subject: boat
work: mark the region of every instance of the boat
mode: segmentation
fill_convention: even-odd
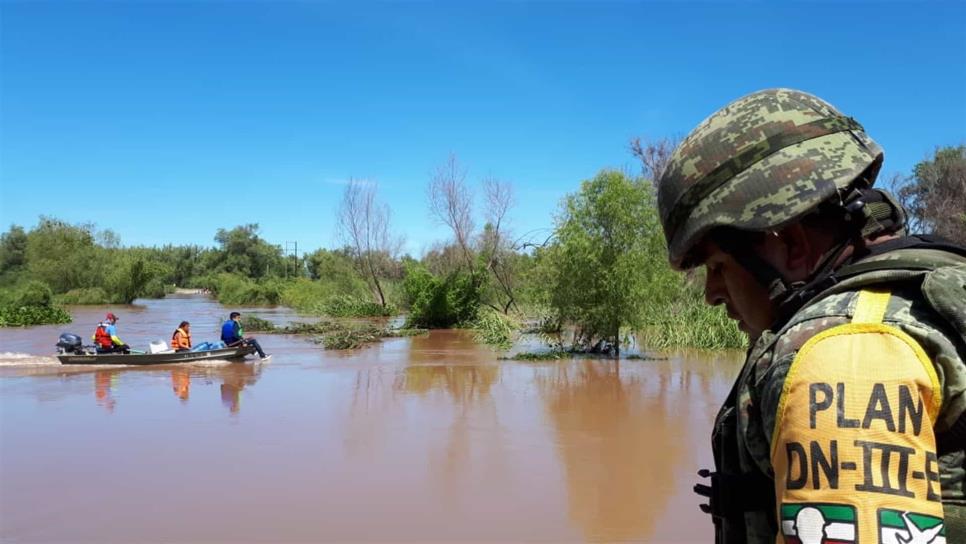
[[[185,363],[212,360],[227,360],[243,358],[256,352],[255,346],[245,345],[208,350],[190,351],[167,351],[155,353],[97,353],[92,346],[81,346],[81,339],[76,335],[65,333],[61,337],[57,345],[59,352],[57,356],[61,364],[70,365],[155,365]]]
[[[209,360],[239,359],[256,352],[253,346],[239,346],[237,347],[194,352],[189,351],[162,353],[131,353],[127,354],[119,353],[102,353],[62,354],[56,355],[61,363],[67,365],[156,365],[193,362]]]

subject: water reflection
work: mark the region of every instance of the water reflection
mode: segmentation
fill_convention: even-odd
[[[413,338],[410,346],[407,366],[396,378],[393,385],[394,390],[411,394],[425,395],[434,390],[446,392],[455,404],[464,406],[473,402],[484,400],[490,397],[491,386],[499,379],[500,369],[485,352],[481,352],[470,336],[459,331],[435,331],[430,335]]]
[[[118,370],[96,370],[94,376],[95,401],[98,405],[104,407],[109,413],[113,413],[117,401],[113,398],[112,389],[116,386],[118,375]]]
[[[586,360],[539,369],[535,379],[556,436],[556,446],[566,474],[570,517],[581,529],[587,539],[608,541],[649,538],[659,521],[669,522],[667,512],[668,498],[678,487],[675,477],[692,459],[686,433],[674,416],[681,413],[680,382],[672,379],[665,373],[622,372],[622,364],[616,361]]]
[[[261,372],[261,365],[257,364],[249,364],[239,363],[230,365],[225,368],[231,371],[219,373],[222,380],[220,391],[222,404],[229,409],[230,413],[237,414],[241,409],[241,392],[246,386],[255,384]]]
[[[171,371],[171,376],[172,388],[176,397],[178,397],[183,403],[187,403],[190,395],[190,374],[188,370],[183,368],[178,368]]]
[[[180,366],[166,370],[158,368],[128,368],[98,369],[94,371],[94,394],[97,405],[102,406],[109,413],[114,413],[118,403],[116,398],[121,376],[130,373],[134,376],[142,376],[168,372],[170,376],[170,384],[174,395],[183,404],[188,404],[191,392],[192,379],[199,379],[207,383],[220,380],[219,388],[221,401],[231,414],[238,414],[241,409],[241,394],[246,387],[255,384],[259,379],[262,369],[260,364],[240,363],[225,363],[215,366]]]

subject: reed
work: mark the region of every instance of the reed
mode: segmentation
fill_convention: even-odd
[[[635,336],[639,345],[659,349],[682,347],[690,347],[702,349],[738,349],[746,347],[747,340],[734,321],[730,320],[721,306],[713,307],[708,306],[699,299],[689,296],[681,299],[651,315],[647,324],[636,332]]]

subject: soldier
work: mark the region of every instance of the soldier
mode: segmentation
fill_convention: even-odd
[[[732,103],[707,118],[678,146],[659,181],[658,203],[672,265],[681,270],[704,265],[706,302],[723,305],[751,340],[747,360],[716,419],[712,439],[716,470],[699,472],[709,485],[696,485],[694,490],[710,499],[701,509],[713,515],[717,542],[759,542],[825,540],[840,542],[966,542],[966,461],[966,251],[927,236],[905,236],[903,210],[888,194],[873,188],[884,154],[858,123],[815,96],[785,88],[756,92]]]

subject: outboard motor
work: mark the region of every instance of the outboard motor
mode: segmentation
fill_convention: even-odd
[[[80,336],[70,333],[64,333],[60,335],[59,340],[56,345],[59,354],[67,354],[82,353],[83,351],[82,341]]]

